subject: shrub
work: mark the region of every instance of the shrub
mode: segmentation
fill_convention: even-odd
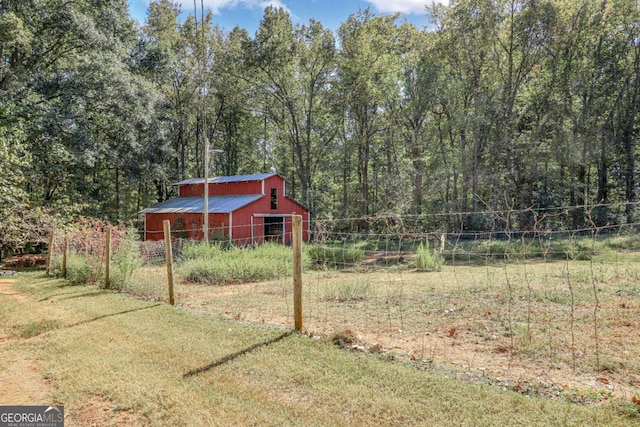
[[[436,271],[440,271],[443,267],[444,261],[443,257],[434,250],[430,248],[428,241],[427,241],[421,243],[417,250],[416,267],[421,270]]]
[[[72,284],[76,285],[93,283],[97,277],[96,273],[99,269],[99,265],[96,265],[90,258],[80,255],[74,253],[70,253],[67,258],[67,274],[66,279]]]
[[[640,234],[634,234],[632,235],[627,235],[611,237],[605,241],[606,246],[612,249],[617,250],[624,250],[635,251],[640,250]]]
[[[589,260],[595,255],[590,242],[569,240],[560,240],[549,243],[548,248],[547,257],[552,259]]]

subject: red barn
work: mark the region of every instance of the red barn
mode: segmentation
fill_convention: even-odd
[[[270,241],[289,242],[292,230],[291,219],[292,215],[301,215],[303,223],[303,240],[308,242],[310,214],[308,209],[285,195],[286,179],[277,173],[261,174],[217,177],[208,179],[209,193],[208,205],[209,231],[211,238],[225,238],[239,245],[245,245]],[[163,220],[170,220],[172,233],[181,237],[201,240],[204,236],[203,232],[204,202],[204,178],[184,180],[175,184],[178,188],[178,197],[157,204],[141,211],[145,216],[145,240],[159,240],[163,238]]]

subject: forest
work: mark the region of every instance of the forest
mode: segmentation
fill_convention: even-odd
[[[506,227],[485,212],[518,211],[513,227],[530,230],[537,216],[568,208],[573,213],[555,222],[554,227],[578,227],[588,221],[597,225],[635,222],[637,213],[638,111],[640,104],[640,6],[636,0],[452,0],[449,5],[425,5],[425,28],[368,9],[355,12],[334,31],[315,20],[295,26],[286,10],[267,6],[255,35],[241,28],[221,29],[211,12],[183,17],[179,4],[168,0],[151,0],[144,25],[130,18],[126,0],[0,0],[0,242],[19,236],[29,224],[86,216],[124,222],[136,220],[139,210],[175,195],[175,181],[203,176],[205,140],[222,153],[212,153],[209,175],[232,175],[276,171],[288,179],[287,194],[310,208],[315,219],[360,218],[387,215],[421,218],[426,231],[447,225],[460,230],[482,230]]]

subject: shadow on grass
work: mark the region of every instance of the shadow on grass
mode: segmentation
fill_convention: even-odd
[[[87,289],[85,289],[73,292],[66,292],[62,293],[54,294],[51,295],[38,300],[38,302],[42,302],[45,301],[61,296],[65,296],[70,295],[87,293]],[[67,298],[60,298],[63,299],[69,299]]]
[[[69,325],[62,325],[58,320],[45,320],[29,323],[20,327],[18,335],[22,338],[31,338],[54,330],[71,328],[89,323],[102,319],[148,309],[164,305],[159,303],[150,306],[137,308],[114,313],[98,316],[94,318],[85,320]]]
[[[89,323],[106,318],[111,317],[117,316],[143,310],[145,310],[164,305],[159,303],[158,304],[154,304],[146,307],[142,307],[123,311],[104,315],[98,316],[94,318],[85,320],[69,325],[64,326],[64,328],[70,328],[83,325]]]
[[[58,298],[58,301],[73,299],[77,298],[90,297],[100,296],[111,292],[107,290],[96,290],[92,291],[84,291],[69,293],[67,294],[76,294],[64,297]]]
[[[243,355],[253,352],[259,348],[267,346],[282,340],[287,337],[292,335],[295,331],[288,331],[271,339],[257,343],[239,351],[226,356],[202,367],[194,369],[184,374],[183,373],[183,378],[188,378],[208,371],[231,361]]]

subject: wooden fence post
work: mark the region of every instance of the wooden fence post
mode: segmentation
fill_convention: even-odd
[[[48,249],[47,253],[46,268],[46,275],[49,275],[51,270],[53,245],[54,239],[55,229],[53,229],[49,237]]]
[[[297,331],[301,331],[303,326],[302,313],[302,216],[298,215],[294,215],[292,218],[292,236],[293,258],[293,269],[294,301],[294,326]]]
[[[110,289],[110,270],[111,248],[111,229],[107,228],[106,232],[105,251],[105,289]]]
[[[66,232],[65,233],[63,245],[63,250],[62,271],[62,275],[65,279],[67,276],[67,269],[68,249],[68,236]]]
[[[163,225],[165,241],[165,252],[167,271],[168,282],[169,296],[169,301],[171,305],[175,304],[173,284],[173,273],[172,250],[171,242],[170,225],[170,220],[164,220]]]

